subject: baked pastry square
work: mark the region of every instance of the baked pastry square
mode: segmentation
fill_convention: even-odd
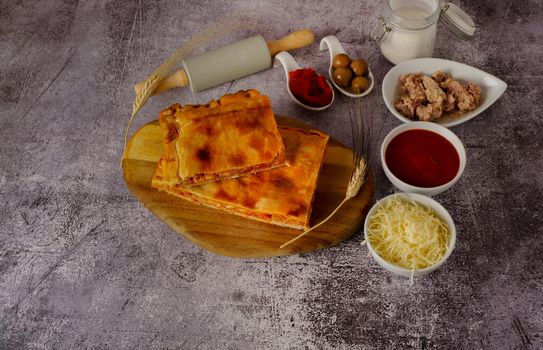
[[[314,194],[328,141],[329,137],[321,132],[312,130],[308,131],[300,129],[284,127],[279,127],[279,131],[283,139],[286,149],[286,156],[290,165],[256,173],[251,175],[190,187],[179,185],[160,186],[159,189],[190,201],[222,210],[236,215],[277,225],[300,229],[309,228],[309,222]]]
[[[180,185],[192,186],[245,175],[280,166],[286,165],[284,145],[277,128],[269,98],[254,90],[249,90],[223,96],[217,101],[212,101],[205,105],[185,105],[175,104],[161,112],[159,121],[164,133],[164,153],[158,164],[153,180],[153,187]]]

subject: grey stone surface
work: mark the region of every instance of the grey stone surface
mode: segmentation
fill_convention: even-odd
[[[541,1],[456,1],[478,21],[477,37],[470,43],[459,41],[440,24],[435,56],[463,62],[494,74],[510,84],[505,94],[488,110],[470,122],[453,128],[467,147],[468,165],[457,186],[436,197],[451,213],[458,227],[458,245],[445,267],[410,286],[406,280],[383,271],[368,256],[360,233],[336,247],[304,255],[268,259],[240,260],[212,255],[174,233],[131,196],[124,184],[119,166],[124,128],[131,110],[132,87],[187,39],[228,12],[245,14],[257,21],[253,28],[226,36],[212,47],[258,33],[273,39],[301,27],[313,28],[318,37],[336,33],[349,53],[368,57],[378,85],[365,101],[367,113],[385,120],[385,132],[400,124],[385,108],[380,92],[380,82],[391,66],[365,39],[383,2],[315,2],[299,0],[214,2],[210,1],[4,1],[0,6],[0,349],[420,349],[543,349],[543,163],[542,80],[543,6]],[[340,100],[326,112],[315,114],[298,108],[286,95],[283,71],[277,68],[200,93],[180,90],[151,99],[136,120],[136,127],[155,118],[160,109],[174,102],[191,103],[206,102],[230,90],[257,88],[271,97],[277,112],[302,119],[350,145],[349,116]],[[328,57],[314,45],[294,53],[300,63],[326,71]],[[375,170],[378,198],[395,191],[378,166]]]

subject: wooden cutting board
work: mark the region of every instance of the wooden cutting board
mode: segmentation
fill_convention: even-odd
[[[358,195],[349,201],[326,223],[290,245],[281,250],[280,245],[303,231],[262,223],[196,204],[150,188],[151,180],[163,151],[163,136],[157,120],[140,128],[129,141],[122,163],[124,178],[129,189],[149,210],[178,233],[203,248],[217,254],[242,258],[267,257],[302,253],[333,246],[350,237],[362,224],[366,214],[373,202],[374,190],[372,176],[369,176]],[[313,226],[331,213],[344,197],[352,169],[352,150],[331,138],[330,140],[317,186],[310,223]],[[307,129],[313,127],[291,118],[276,116],[277,124]]]

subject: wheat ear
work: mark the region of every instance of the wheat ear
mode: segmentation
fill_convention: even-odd
[[[372,156],[371,150],[375,140],[379,138],[383,125],[383,118],[377,119],[379,125],[374,125],[375,118],[364,113],[362,103],[360,98],[355,99],[343,96],[344,101],[348,107],[349,117],[351,121],[351,133],[353,144],[353,170],[345,193],[345,197],[332,212],[323,220],[282,245],[281,249],[301,238],[318,227],[320,227],[334,216],[342,206],[357,195],[365,181],[370,167],[375,160]]]
[[[365,160],[362,158],[360,158],[358,163],[355,167],[352,175],[349,182],[345,197],[335,209],[323,220],[287,242],[281,245],[280,248],[283,248],[301,238],[310,232],[319,227],[325,223],[336,214],[337,211],[349,200],[357,195],[360,189],[363,184],[367,169]]]
[[[360,99],[352,99],[344,96],[344,100],[347,104],[351,123],[353,150],[353,168],[346,192],[345,197],[332,212],[323,220],[280,246],[281,249],[296,241],[315,229],[321,226],[334,216],[345,203],[357,195],[365,181],[368,171],[368,159],[370,159],[370,154],[375,134],[373,132],[373,118],[367,116],[362,110],[362,105]]]

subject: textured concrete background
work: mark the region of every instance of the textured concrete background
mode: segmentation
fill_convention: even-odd
[[[380,94],[381,80],[391,67],[366,39],[382,2],[361,1],[325,3],[298,0],[217,2],[211,1],[9,1],[0,2],[0,349],[159,349],[543,349],[543,155],[543,76],[541,65],[543,34],[543,4],[539,1],[458,1],[479,23],[476,39],[468,43],[459,41],[440,24],[435,56],[461,61],[496,75],[510,84],[504,96],[488,110],[470,122],[453,128],[467,147],[468,164],[464,175],[453,189],[436,197],[452,214],[458,229],[458,245],[445,267],[410,286],[406,280],[383,271],[368,256],[360,234],[334,248],[298,256],[256,260],[238,260],[209,254],[177,235],[144,208],[126,190],[119,167],[123,132],[131,110],[132,86],[191,36],[229,11],[254,17],[258,24],[250,30],[229,35],[221,44],[259,33],[273,39],[301,27],[314,28],[318,38],[335,33],[353,55],[367,56],[378,83],[373,92],[365,101],[368,114],[385,119],[385,132],[400,124],[386,109]],[[349,119],[340,100],[326,112],[314,114],[298,108],[286,95],[283,71],[277,68],[234,82],[230,90],[256,88],[271,96],[276,112],[300,118],[350,145]],[[168,93],[152,99],[137,118],[136,127],[155,118],[160,109],[174,102],[197,103],[221,96],[229,84],[196,94],[187,90]],[[329,58],[314,45],[295,54],[299,62],[325,72]],[[379,167],[375,167],[377,199],[395,191]]]

